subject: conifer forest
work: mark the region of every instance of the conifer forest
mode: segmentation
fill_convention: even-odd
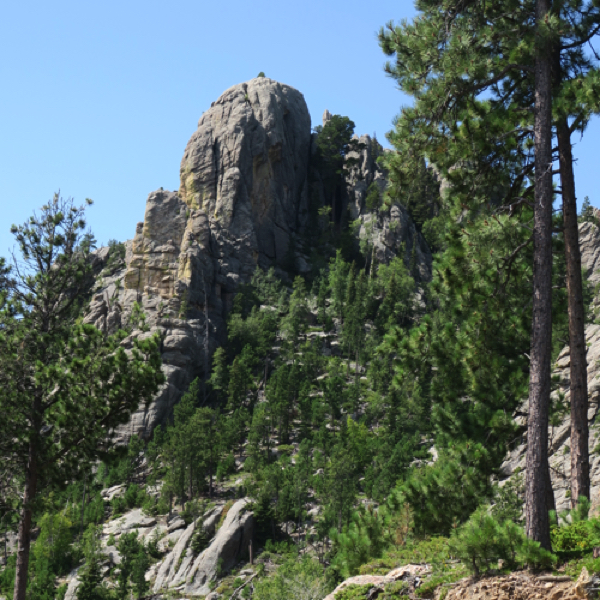
[[[184,152],[179,190],[150,193],[144,218],[130,239],[100,246],[86,224],[87,200],[81,202],[56,194],[24,223],[11,226],[16,252],[0,259],[0,594],[3,600],[249,599],[262,600],[463,599],[595,599],[600,588],[600,318],[600,211],[576,195],[576,143],[600,109],[597,36],[600,32],[599,0],[507,0],[475,2],[417,0],[414,20],[383,24],[378,37],[385,72],[413,101],[396,115],[385,149],[375,136],[359,135],[351,116],[326,113],[316,127],[300,92],[263,74],[229,89],[203,115]]]

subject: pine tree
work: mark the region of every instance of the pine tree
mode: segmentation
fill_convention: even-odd
[[[77,600],[103,600],[106,596],[101,586],[102,581],[101,564],[102,557],[101,552],[100,532],[98,527],[91,524],[86,531],[83,540],[83,548],[85,560],[85,564],[79,574],[80,583],[77,589]]]
[[[587,418],[588,404],[586,346],[583,291],[574,175],[571,136],[575,131],[583,132],[592,114],[600,110],[600,72],[582,48],[591,41],[600,23],[600,8],[593,3],[566,3],[558,2],[552,4],[552,17],[559,21],[558,27],[559,35],[554,41],[552,70],[554,103],[557,108],[555,118],[561,188],[560,192],[563,200],[563,233],[565,245],[566,276],[568,296],[570,361],[571,446],[571,494],[573,508],[581,496],[589,498],[590,490],[588,445],[589,435]]]
[[[550,68],[555,31],[548,2],[538,2],[513,5],[509,11],[503,3],[488,5],[458,5],[452,1],[439,4],[419,3],[424,15],[410,25],[381,32],[380,39],[385,52],[398,54],[395,66],[386,68],[417,101],[414,108],[404,110],[392,140],[403,146],[400,134],[410,132],[412,147],[407,154],[409,169],[399,166],[400,154],[396,158],[397,188],[408,185],[408,173],[423,155],[434,163],[453,186],[452,195],[463,193],[462,206],[473,207],[475,194],[464,193],[474,184],[480,189],[491,174],[504,170],[503,177],[489,181],[490,201],[510,205],[511,211],[527,201],[535,207],[533,229],[534,299],[530,370],[529,473],[527,501],[531,536],[548,548],[550,543],[544,496],[547,476],[547,418],[550,388],[550,352],[552,269],[551,193],[552,87]],[[534,148],[535,162],[528,161],[528,148]],[[480,100],[483,90],[490,92],[490,99]],[[533,171],[535,176],[531,186],[526,182]],[[468,177],[476,172],[479,180]]]
[[[84,236],[84,209],[56,196],[26,223],[13,229],[20,252],[4,281],[4,288],[0,294],[0,410],[3,416],[0,426],[0,454],[5,472],[24,482],[14,594],[15,600],[24,600],[27,586],[32,508],[39,494],[52,482],[64,482],[88,467],[112,429],[124,422],[143,400],[149,401],[164,379],[160,369],[160,356],[157,336],[135,341],[129,355],[120,344],[128,333],[122,331],[108,337],[91,325],[82,324],[79,319],[91,279],[90,236]]]

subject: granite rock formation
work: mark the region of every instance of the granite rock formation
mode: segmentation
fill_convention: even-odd
[[[209,371],[211,354],[222,343],[226,331],[225,320],[240,282],[248,282],[256,268],[274,267],[284,280],[290,281],[281,267],[292,262],[301,274],[310,271],[310,245],[303,241],[315,227],[313,202],[327,202],[314,164],[314,141],[308,109],[300,91],[262,76],[229,89],[204,113],[185,150],[180,169],[180,189],[176,192],[158,190],[149,195],[143,223],[138,223],[134,238],[121,248],[101,249],[96,253],[94,267],[98,274],[86,320],[107,332],[128,324],[133,330],[130,338],[160,332],[165,383],[159,393],[133,415],[129,423],[117,430],[116,443],[125,443],[133,435],[149,436],[155,426],[166,419],[192,379]],[[360,139],[362,148],[344,184],[344,207],[354,219],[361,219],[361,236],[369,236],[378,262],[387,262],[403,247],[408,255],[415,246],[418,278],[429,279],[431,272],[431,254],[405,209],[397,204],[385,215],[372,215],[363,207],[366,188],[373,180],[384,190],[386,177],[377,164],[369,136]]]
[[[386,174],[377,162],[378,153],[382,148],[368,134],[355,139],[358,143],[358,149],[349,153],[347,157],[356,162],[349,168],[346,176],[347,208],[351,219],[360,223],[359,238],[371,248],[372,256],[377,262],[386,264],[398,254],[403,247],[405,258],[409,263],[414,252],[414,276],[420,281],[427,281],[431,279],[432,271],[432,255],[423,236],[419,233],[407,210],[400,204],[393,204],[388,211],[367,209],[366,202],[369,187],[374,183],[378,187],[381,198],[387,185]]]
[[[210,591],[210,583],[215,580],[220,572],[227,572],[247,550],[249,542],[252,538],[254,523],[253,513],[247,510],[248,499],[237,500],[224,515],[223,507],[219,507],[194,523],[190,524],[180,536],[172,551],[168,553],[158,566],[158,571],[153,588],[155,593],[170,589],[182,590],[185,594],[193,596],[206,596]],[[194,533],[199,525],[213,538],[207,548],[195,556],[191,544]],[[224,518],[219,529],[215,532],[217,521]]]

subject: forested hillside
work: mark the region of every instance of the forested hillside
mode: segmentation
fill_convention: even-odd
[[[554,5],[538,2],[484,5],[419,2],[416,20],[382,28],[378,42],[391,59],[385,69],[415,101],[396,118],[388,151],[373,136],[356,136],[351,118],[327,112],[314,130],[301,92],[262,75],[227,90],[200,119],[181,160],[179,191],[153,191],[133,239],[99,248],[85,226],[85,207],[56,196],[25,224],[12,227],[20,254],[0,262],[0,505],[3,549],[0,594],[8,600],[83,600],[141,598],[229,598],[335,600],[409,597],[480,597],[488,580],[492,596],[559,598],[592,597],[598,585],[600,536],[598,434],[599,276],[600,226],[588,199],[577,215],[571,142],[598,110],[598,73],[594,59],[581,49],[596,34],[600,13],[595,3]],[[561,184],[553,187],[552,160]]]

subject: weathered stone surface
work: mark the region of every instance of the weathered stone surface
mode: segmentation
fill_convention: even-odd
[[[209,547],[196,558],[191,568],[185,577],[186,584],[185,593],[192,595],[207,595],[210,591],[209,583],[216,579],[219,566],[222,571],[227,571],[232,568],[242,554],[246,552],[253,533],[254,522],[253,513],[247,511],[248,499],[243,499],[236,502],[230,509],[223,523]]]
[[[167,529],[168,533],[174,532],[174,531],[185,527],[185,522],[182,518],[178,517],[174,518],[169,524]]]
[[[148,528],[156,525],[156,520],[154,517],[146,516],[142,511],[142,509],[135,509],[112,521],[110,521],[103,526],[103,535],[120,535],[135,529],[136,530]]]
[[[391,577],[382,575],[360,575],[349,578],[336,587],[332,593],[326,596],[324,600],[335,600],[336,594],[351,585],[370,585],[374,588],[383,589],[388,584],[394,583],[395,579]]]
[[[124,259],[103,247],[94,254],[94,271],[98,276],[85,320],[108,332],[127,325],[136,330],[122,345],[131,347],[136,336],[160,334],[165,383],[156,396],[138,409],[128,423],[115,431],[115,443],[124,445],[133,436],[149,437],[155,426],[166,420],[192,380],[210,369],[210,356],[223,341],[226,330],[225,319],[240,283],[248,281],[257,267],[279,267],[291,257],[300,273],[310,272],[310,247],[302,241],[309,228],[330,227],[326,220],[319,225],[312,220],[309,202],[326,202],[318,171],[313,164],[316,134],[311,134],[310,116],[303,95],[291,87],[264,77],[231,87],[201,117],[197,129],[186,146],[180,169],[180,189],[176,192],[161,190],[149,194],[143,223],[138,223],[134,238],[125,245]],[[348,174],[342,195],[342,208],[361,220],[361,236],[372,239],[376,261],[387,262],[404,247],[407,259],[415,248],[415,276],[420,280],[430,279],[432,256],[405,209],[396,204],[389,213],[378,217],[365,210],[364,202],[367,186],[375,180],[382,190],[386,186],[384,174],[376,163],[371,139],[364,135],[357,163]]]
[[[414,276],[420,281],[430,281],[432,271],[432,255],[423,236],[419,233],[407,210],[400,204],[393,204],[389,211],[369,211],[365,205],[368,189],[373,183],[377,185],[382,196],[387,184],[385,174],[376,161],[375,145],[369,135],[358,137],[359,151],[349,152],[348,158],[358,162],[351,167],[346,177],[346,190],[348,197],[348,210],[352,221],[360,220],[359,237],[372,247],[372,257],[379,263],[387,264],[403,250],[406,263],[410,263],[414,251]]]
[[[80,581],[78,575],[79,568],[72,571],[69,575],[68,580],[69,578],[67,589],[64,600],[77,600],[77,588],[79,587]]]
[[[582,267],[587,277],[591,283],[595,284],[600,281],[600,229],[594,224],[590,222],[584,222],[579,225],[579,233],[582,263]]]
[[[161,589],[169,587],[179,569],[182,556],[184,556],[188,549],[188,545],[192,537],[195,527],[195,523],[191,523],[179,538],[174,548],[163,560],[159,568],[154,587],[154,591],[158,593]]]
[[[221,516],[223,505],[220,504],[184,529],[177,529],[161,540],[158,547],[163,551],[169,552],[158,566],[154,586],[155,593],[164,588],[174,587],[181,584],[181,579],[187,573],[194,557],[192,551],[189,546],[199,522],[211,537],[214,533],[216,524]],[[169,551],[170,545],[169,540],[173,540],[175,546]],[[175,518],[171,524],[177,524],[181,519]]]
[[[527,600],[534,598],[541,600],[586,600],[593,597],[595,593],[590,589],[594,583],[584,567],[577,582],[567,581],[549,581],[544,577],[535,577],[525,572],[502,577],[491,577],[478,580],[466,579],[451,587],[445,597],[448,600]],[[443,588],[438,588],[435,598],[439,598]]]
[[[307,201],[307,178],[310,142],[310,117],[304,98],[297,90],[267,78],[258,78],[228,89],[200,119],[197,130],[189,141],[182,160],[180,193],[183,201],[192,209],[201,210],[206,214],[216,237],[226,235],[236,248],[245,252],[236,252],[238,274],[245,268],[254,269],[256,264],[267,267],[274,261],[281,261],[287,251],[290,233],[297,230]],[[224,274],[227,278],[233,264],[226,260]]]

